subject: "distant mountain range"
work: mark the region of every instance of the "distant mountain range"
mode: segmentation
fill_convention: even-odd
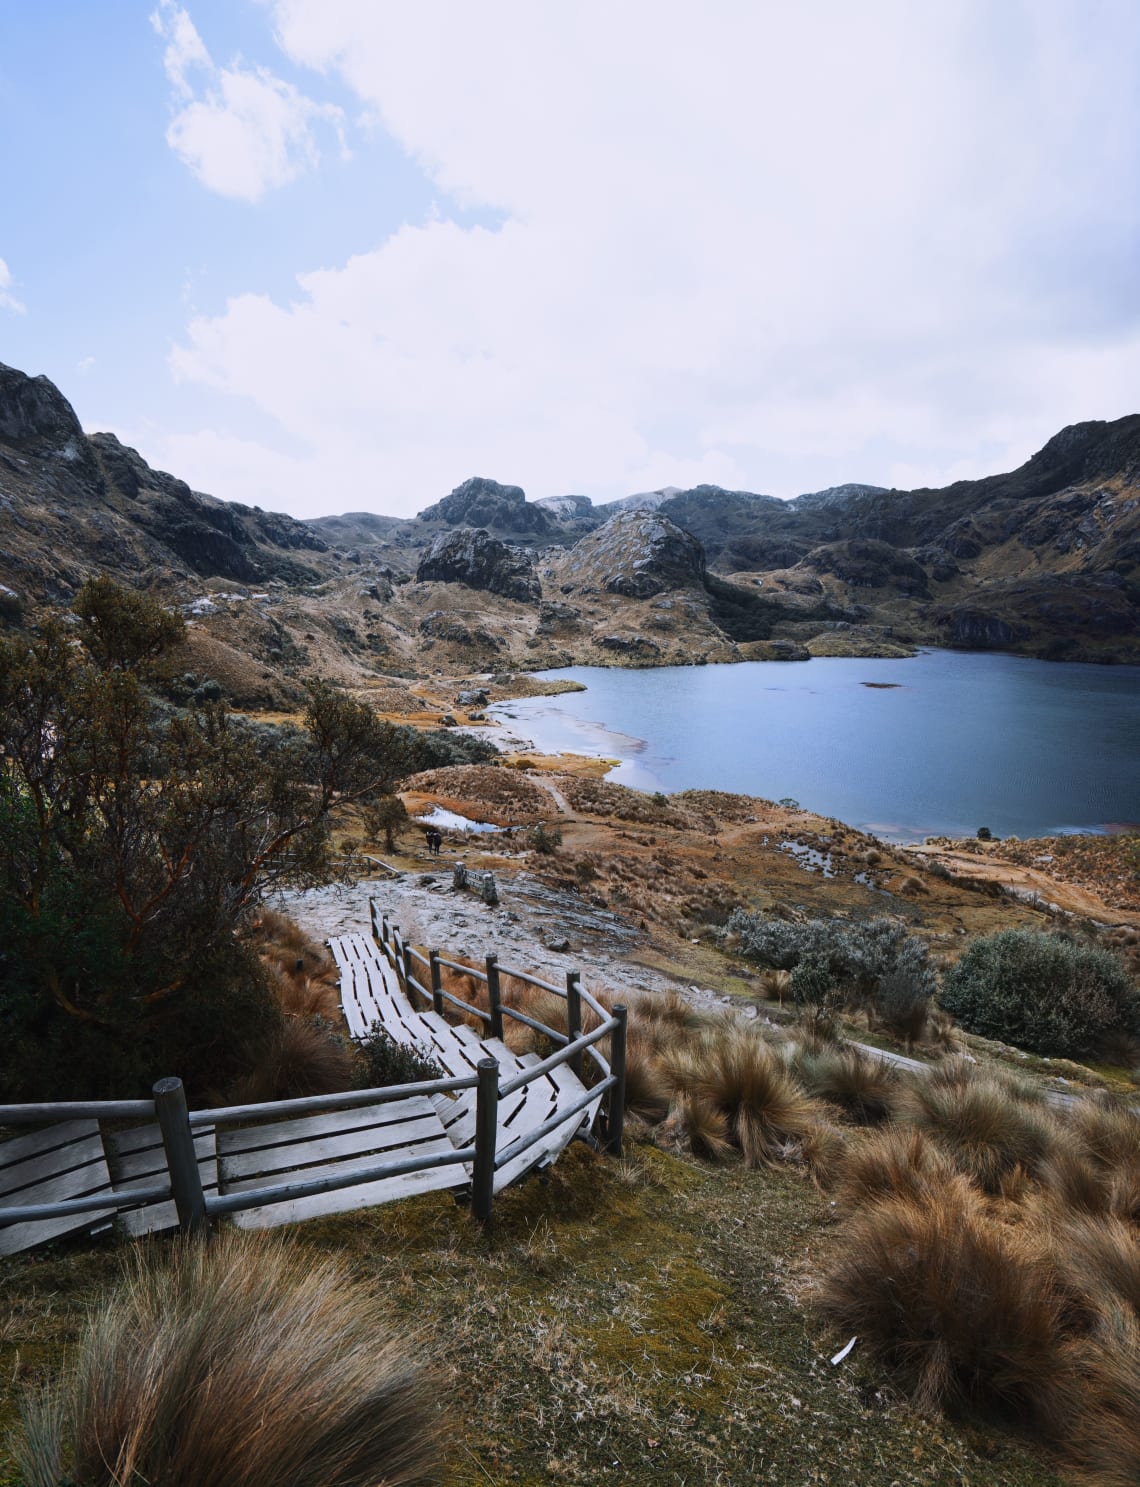
[[[536,667],[589,659],[640,665],[684,660],[888,653],[919,643],[1014,650],[1050,658],[1140,662],[1140,415],[1066,427],[1017,471],[935,489],[900,491],[852,483],[786,500],[704,484],[688,490],[668,487],[596,506],[582,494],[527,501],[521,488],[475,476],[410,520],[366,511],[302,521],[194,492],[107,434],[85,435],[68,401],[50,381],[0,365],[0,619],[13,623],[45,601],[67,601],[86,577],[100,572],[163,594],[193,616],[193,641],[212,674],[229,671],[235,695],[285,697],[312,668],[346,677],[487,664]],[[414,581],[421,562],[440,538],[480,530],[511,551],[512,583],[496,595],[476,574],[494,572],[501,558],[484,544],[469,571],[446,556]],[[465,537],[456,552],[475,551]]]

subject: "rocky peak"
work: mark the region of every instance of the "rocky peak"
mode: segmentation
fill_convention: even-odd
[[[507,485],[482,477],[472,477],[465,481],[440,501],[419,513],[419,519],[426,522],[439,521],[453,527],[490,528],[515,534],[550,534],[555,527],[546,511],[536,503],[527,503],[523,488]]]
[[[592,588],[635,598],[650,598],[667,590],[704,585],[705,557],[699,540],[658,513],[644,510],[632,510],[618,513],[598,529],[581,539],[572,549],[563,566],[564,590]]]
[[[529,557],[511,549],[483,529],[465,529],[439,534],[421,560],[416,573],[417,582],[455,582],[524,602],[538,602],[541,598],[541,586]]]
[[[32,377],[0,362],[0,443],[8,444],[26,455],[63,461],[78,475],[101,486],[99,471],[74,409],[54,384],[44,375]]]

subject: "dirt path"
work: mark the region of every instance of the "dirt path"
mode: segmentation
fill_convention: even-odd
[[[991,857],[951,849],[926,846],[920,848],[906,848],[920,857],[942,861],[956,876],[982,881],[995,882],[1013,890],[1028,901],[1036,901],[1103,924],[1140,926],[1140,912],[1110,906],[1094,891],[1072,883],[1062,882],[1043,871]]]
[[[557,787],[540,773],[534,772],[528,775],[529,780],[549,794],[554,801],[561,814],[568,817],[573,817],[574,813],[567,799]]]

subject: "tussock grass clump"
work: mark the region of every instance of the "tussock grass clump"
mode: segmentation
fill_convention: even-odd
[[[670,1108],[671,1088],[657,1051],[650,1040],[644,1037],[636,1023],[627,1036],[625,1074],[625,1108],[652,1123],[663,1119]]]
[[[138,1250],[126,1279],[94,1316],[64,1377],[28,1402],[15,1446],[26,1487],[54,1487],[65,1478],[81,1487],[131,1487],[144,1482],[176,1487],[411,1487],[439,1481],[443,1431],[416,1344],[394,1339],[377,1293],[351,1280],[344,1265],[332,1259],[318,1260],[279,1241],[230,1231],[207,1245],[180,1242],[166,1261],[153,1251]]]
[[[353,1088],[356,1082],[356,1061],[353,1049],[336,1029],[319,1019],[306,1020],[290,1017],[273,1033],[259,1055],[254,1066],[235,1088],[233,1097],[236,1103],[257,1103],[343,1092]]]
[[[822,1309],[844,1335],[854,1334],[908,1383],[922,1409],[976,1406],[1054,1426],[1064,1414],[1070,1376],[1060,1357],[1064,1305],[1048,1264],[1013,1230],[994,1221],[977,1195],[960,1176],[939,1193],[883,1200],[857,1215],[845,1229],[843,1247],[821,1284]]]
[[[729,1135],[729,1120],[727,1114],[706,1100],[695,1098],[692,1094],[681,1092],[675,1096],[666,1119],[658,1127],[654,1138],[664,1148],[685,1152],[714,1161],[727,1156],[733,1148]]]
[[[901,1085],[898,1070],[884,1060],[865,1056],[852,1047],[828,1047],[815,1052],[801,1051],[795,1065],[800,1079],[808,1094],[838,1106],[859,1124],[880,1124],[892,1116]]]
[[[1017,1098],[1002,1084],[990,1079],[939,1077],[940,1072],[912,1081],[900,1101],[900,1111],[910,1122],[937,1139],[959,1168],[988,1193],[998,1193],[1013,1170],[1019,1167],[1027,1174],[1035,1175],[1057,1144],[1057,1127],[1047,1111]]]
[[[801,1089],[785,1065],[762,1040],[752,1031],[728,1025],[699,1035],[689,1045],[664,1058],[664,1064],[676,1090],[722,1114],[727,1119],[729,1138],[741,1151],[748,1166],[758,1167],[790,1153],[819,1118],[819,1107]]]
[[[1068,1293],[1096,1318],[1110,1317],[1124,1305],[1140,1325],[1140,1242],[1131,1226],[1116,1218],[1086,1216],[1073,1217],[1049,1236],[1059,1276]]]
[[[838,1176],[838,1199],[845,1207],[856,1208],[883,1200],[910,1199],[918,1202],[934,1196],[952,1184],[957,1170],[949,1157],[919,1129],[891,1126],[872,1133],[848,1148]]]
[[[1079,1480],[1091,1487],[1135,1487],[1140,1478],[1140,1324],[1134,1316],[1119,1310],[1103,1321],[1091,1338],[1085,1339],[1073,1350],[1073,1370],[1079,1382],[1079,1407],[1062,1443],[1063,1454]]]

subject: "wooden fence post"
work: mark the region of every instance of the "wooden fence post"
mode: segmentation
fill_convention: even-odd
[[[381,943],[381,938],[378,932],[378,918],[375,899],[371,897],[369,899],[369,910],[371,934],[374,942],[378,945]]]
[[[503,1036],[503,1021],[499,971],[496,953],[486,955],[485,963],[489,1001],[491,1037],[502,1040]]]
[[[392,934],[394,957],[394,965],[400,990],[406,992],[406,964],[404,947],[398,925],[392,925]]]
[[[493,1202],[499,1095],[498,1085],[499,1067],[497,1060],[490,1057],[478,1061],[477,1069],[477,1093],[475,1147],[472,1180],[472,1208],[475,1219],[485,1225],[490,1222]]]
[[[208,1235],[209,1222],[182,1080],[176,1077],[167,1077],[156,1082],[152,1089],[157,1120],[160,1128],[180,1227],[184,1233]]]
[[[582,1028],[580,982],[580,971],[570,971],[566,973],[567,1027],[568,1040],[572,1043],[581,1036]],[[583,1056],[580,1050],[568,1060],[569,1067],[580,1080],[583,1070]]]
[[[442,975],[439,963],[440,952],[435,948],[429,951],[429,961],[431,988],[434,1012],[438,1015],[443,1015],[443,1000],[441,992],[442,984]]]
[[[624,1131],[624,1111],[626,1087],[626,1057],[627,1007],[618,1003],[612,1010],[617,1023],[611,1035],[611,1072],[615,1078],[615,1083],[608,1091],[606,1151],[612,1155],[621,1157]]]

